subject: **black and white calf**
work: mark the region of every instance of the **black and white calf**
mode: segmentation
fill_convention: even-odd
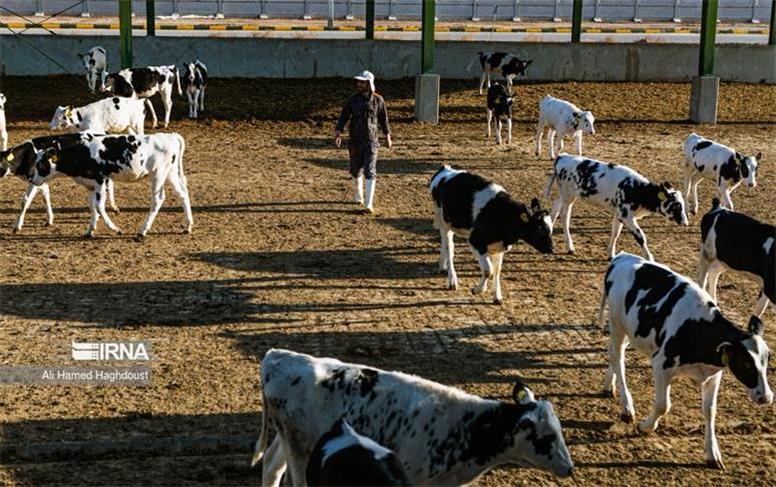
[[[657,185],[628,167],[570,155],[561,154],[555,161],[553,173],[550,177],[545,192],[545,197],[550,198],[553,182],[557,182],[559,194],[552,206],[551,217],[553,225],[560,214],[563,219],[565,243],[569,253],[575,252],[570,230],[571,208],[575,201],[580,198],[613,213],[612,231],[608,248],[610,259],[615,255],[616,243],[623,226],[629,230],[649,260],[654,260],[652,254],[648,249],[646,236],[638,224],[638,220],[650,214],[659,214],[681,225],[688,225],[682,193],[672,188],[668,181]]]
[[[182,96],[182,92],[179,74],[175,65],[165,66],[124,69],[115,73],[102,72],[100,91],[109,92],[121,97],[132,97],[144,99],[152,117],[154,129],[157,124],[157,117],[152,104],[149,98],[159,92],[165,109],[164,120],[164,127],[168,127],[172,106],[173,85],[177,83],[177,93]]]
[[[698,203],[697,188],[702,179],[706,179],[714,182],[719,190],[723,205],[730,210],[734,209],[730,195],[743,181],[750,188],[754,188],[756,184],[756,173],[762,157],[761,153],[751,156],[744,156],[731,148],[704,138],[692,132],[684,142],[685,166],[685,190],[687,195],[688,205],[692,202],[691,212],[697,213]]]
[[[309,459],[306,471],[306,481],[308,486],[410,486],[409,481],[395,453],[370,439],[358,434],[344,418],[335,422],[331,429],[322,436],[315,445]]]
[[[412,485],[466,485],[492,468],[508,462],[544,469],[564,477],[572,474],[573,464],[564,440],[559,420],[549,402],[535,399],[532,392],[520,383],[513,390],[514,403],[486,399],[415,376],[291,352],[273,349],[267,352],[261,366],[263,405],[261,434],[257,442],[252,464],[263,460],[263,486],[278,486],[287,465],[292,485],[304,485],[306,468],[316,443],[334,421],[344,418],[361,434],[393,451]],[[268,449],[270,427],[278,431]]]
[[[6,123],[5,109],[6,97],[0,92],[0,142],[2,146],[3,151],[7,150],[8,138]]]
[[[761,317],[770,301],[773,306],[776,302],[776,227],[759,221],[744,214],[730,211],[721,206],[719,199],[713,198],[713,208],[701,219],[701,248],[699,260],[698,283],[709,292],[715,303],[717,302],[717,284],[720,274],[729,269],[744,273],[752,277],[762,286],[759,299],[754,312],[755,316]]]
[[[58,106],[50,123],[50,130],[67,129],[74,131],[90,131],[97,134],[129,132],[135,134],[142,135],[144,131],[145,112],[143,100],[132,98],[115,96],[94,102],[82,107]]]
[[[107,71],[107,57],[105,49],[100,46],[92,47],[86,54],[77,53],[78,57],[82,60],[83,65],[86,76],[87,84],[91,93],[94,93],[97,87],[97,83],[101,78],[102,73]]]
[[[512,54],[501,52],[488,53],[478,52],[466,68],[470,70],[474,63],[478,60],[482,70],[479,86],[479,94],[483,94],[483,87],[487,79],[487,87],[491,88],[491,74],[501,74],[506,81],[509,93],[511,94],[514,78],[519,75],[525,75],[527,67],[533,62],[530,60],[521,60]]]
[[[512,199],[504,188],[477,175],[443,166],[434,174],[429,185],[435,208],[434,226],[439,229],[441,238],[440,269],[448,273],[448,285],[450,289],[458,289],[458,279],[454,267],[454,233],[466,239],[478,260],[482,273],[481,282],[470,290],[474,294],[481,294],[487,290],[489,280],[493,277],[494,289],[494,303],[502,303],[500,278],[504,254],[521,239],[543,254],[553,253],[552,227],[548,213],[541,209],[538,199],[534,198],[530,208]]]
[[[189,118],[198,118],[198,112],[204,111],[204,99],[208,76],[206,67],[201,61],[197,60],[195,62],[186,64],[182,81],[183,89],[187,96],[189,105]]]
[[[112,222],[105,211],[105,194],[106,186],[110,180],[133,182],[149,177],[151,181],[152,203],[148,217],[138,233],[140,237],[146,236],[165,198],[164,184],[167,180],[181,199],[186,221],[186,233],[191,233],[193,222],[186,179],[182,166],[185,144],[183,137],[178,134],[126,135],[109,135],[95,136],[86,131],[81,142],[61,148],[54,147],[38,153],[35,164],[26,176],[33,184],[40,185],[57,177],[68,176],[91,191],[89,198],[91,220],[86,236],[93,236],[100,216],[104,219],[107,226],[114,232],[121,233],[120,229]]]
[[[500,145],[502,141],[501,131],[503,122],[506,121],[507,129],[507,143],[511,143],[512,137],[512,113],[513,97],[507,92],[506,88],[498,83],[496,83],[488,89],[487,96],[487,129],[486,134],[489,139],[491,135],[491,122],[495,125],[497,143]]]
[[[28,182],[28,187],[22,199],[21,210],[13,229],[14,233],[20,231],[24,224],[26,213],[38,191],[42,192],[45,201],[47,214],[47,227],[53,224],[54,215],[51,203],[49,185],[44,183],[39,187],[27,181],[27,175],[34,166],[37,159],[38,152],[52,148],[61,149],[81,142],[84,136],[79,133],[59,136],[47,136],[31,139],[0,153],[0,178],[9,175],[14,175]],[[118,212],[114,199],[113,182],[107,186],[108,198],[113,210]]]
[[[702,394],[702,408],[705,421],[705,444],[706,460],[709,465],[724,468],[714,432],[717,397],[723,370],[728,368],[747,389],[751,400],[758,404],[770,404],[774,398],[766,377],[770,352],[762,337],[763,323],[755,316],[750,320],[748,332],[744,332],[723,316],[708,294],[689,278],[680,275],[663,265],[650,262],[631,254],[621,253],[611,261],[604,280],[605,290],[601,304],[601,323],[606,302],[610,309],[609,326],[610,334],[609,365],[604,384],[604,393],[613,395],[616,387],[620,391],[621,419],[630,423],[635,415],[632,398],[625,381],[625,351],[629,343],[642,354],[651,358],[655,392],[655,398],[652,413],[638,425],[639,432],[648,433],[655,431],[661,418],[667,414],[671,407],[670,390],[673,380],[678,376],[688,376],[701,386]]]
[[[580,109],[570,102],[547,95],[541,101],[539,107],[539,114],[535,138],[536,146],[536,158],[540,157],[542,140],[546,128],[550,159],[555,159],[555,136],[559,135],[559,143],[558,154],[564,150],[564,137],[571,137],[575,139],[578,156],[582,154],[582,138],[584,134],[595,134],[595,118],[591,112]]]

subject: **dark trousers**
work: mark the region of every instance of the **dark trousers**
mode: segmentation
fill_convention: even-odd
[[[376,179],[376,172],[378,148],[378,144],[368,143],[351,143],[349,146],[350,173],[352,177],[356,178],[363,174],[367,180]]]

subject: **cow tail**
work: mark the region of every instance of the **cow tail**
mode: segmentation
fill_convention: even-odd
[[[477,52],[467,66],[466,68],[467,72],[470,72],[473,65],[474,65],[475,61],[479,59],[482,54],[482,52]]]
[[[552,186],[556,177],[554,169],[553,171],[549,177],[544,192],[544,197],[549,200],[551,196],[552,190]]]
[[[606,280],[604,280],[604,290],[603,290],[599,308],[599,313],[598,322],[600,327],[605,331],[606,324],[604,318],[604,314],[606,306],[607,298],[607,293],[605,284]]]
[[[180,134],[176,134],[180,145],[179,148],[178,161],[178,165],[179,179],[185,183],[186,181],[185,175],[183,169],[183,159],[186,146],[185,139]]]
[[[254,447],[254,453],[251,462],[251,467],[253,467],[261,461],[267,448],[268,439],[269,433],[268,428],[269,430],[267,407],[267,400],[262,392],[263,405],[264,403],[263,409],[260,435]]]
[[[177,66],[173,66],[173,70],[175,74],[176,80],[177,89],[179,96],[182,96],[183,94],[181,86],[180,78],[179,73]]]

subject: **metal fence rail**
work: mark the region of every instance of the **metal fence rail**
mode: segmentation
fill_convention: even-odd
[[[329,14],[329,0],[156,0],[156,14],[166,16],[174,15],[289,18],[326,18]],[[486,21],[520,19],[528,20],[569,19],[572,13],[572,0],[437,0],[436,12],[440,20],[476,19]],[[658,21],[700,21],[702,0],[584,0],[583,17],[588,20],[613,21],[629,20]],[[719,17],[723,20],[736,21],[767,22],[772,8],[772,0],[719,0]],[[376,0],[375,14],[377,19],[420,20],[421,0]],[[72,0],[2,0],[3,6],[23,14],[44,14],[58,11],[72,5]],[[118,2],[114,0],[88,0],[66,14],[89,16],[114,16],[118,14]],[[364,17],[365,13],[365,0],[334,0],[334,18]],[[134,13],[145,15],[145,0],[132,2]]]

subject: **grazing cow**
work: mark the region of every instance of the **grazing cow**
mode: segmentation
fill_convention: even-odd
[[[418,377],[397,372],[389,372],[327,358],[318,358],[285,350],[272,350],[265,355],[261,369],[263,404],[261,434],[256,444],[252,465],[263,459],[263,483],[265,487],[278,485],[282,474],[288,465],[292,485],[304,485],[305,469],[316,442],[335,420],[343,418],[362,434],[394,451],[411,485],[460,485],[469,483],[492,468],[505,463],[514,463],[544,469],[561,476],[572,475],[573,464],[564,440],[559,420],[549,402],[535,399],[532,392],[522,384],[517,384],[513,391],[514,403],[486,399]],[[270,425],[278,432],[268,449]]]
[[[88,104],[84,107],[58,106],[50,123],[50,130],[67,129],[75,132],[88,131],[101,134],[108,133],[117,133],[128,132],[140,135],[144,134],[144,127],[145,113],[143,100],[114,96]]]
[[[572,103],[547,95],[541,100],[539,108],[539,115],[535,138],[536,146],[536,157],[540,158],[542,139],[546,128],[550,159],[555,159],[556,155],[555,146],[555,135],[559,136],[559,143],[558,154],[564,150],[564,137],[571,137],[575,139],[578,156],[582,154],[582,140],[583,134],[595,134],[594,117],[591,111],[583,111]]]
[[[103,72],[107,71],[107,58],[105,49],[100,46],[92,47],[86,54],[77,53],[78,57],[81,58],[86,75],[87,84],[91,93],[95,93],[97,81],[100,79]]]
[[[76,133],[59,136],[47,136],[34,138],[0,153],[0,178],[12,174],[28,182],[28,187],[22,199],[21,211],[14,226],[13,231],[15,233],[21,230],[24,224],[25,216],[31,203],[38,191],[43,192],[47,213],[47,226],[52,225],[54,216],[50,198],[50,193],[48,183],[37,186],[27,181],[27,174],[35,164],[37,152],[54,147],[59,149],[81,142],[83,134]],[[113,185],[110,181],[107,188],[109,201],[113,210],[117,212],[119,211],[115,204],[114,197]]]
[[[6,123],[5,109],[6,97],[0,92],[0,142],[2,145],[2,149],[3,151],[7,150],[8,138]]]
[[[345,419],[341,418],[334,423],[333,427],[320,438],[313,448],[306,470],[306,481],[308,486],[410,486],[409,481],[395,453],[370,439],[355,432]]]
[[[476,175],[445,165],[434,174],[429,185],[435,208],[434,226],[439,229],[441,237],[440,270],[447,271],[449,289],[458,289],[458,280],[454,267],[454,248],[453,233],[466,238],[478,260],[482,273],[481,282],[470,290],[474,294],[481,294],[487,290],[488,281],[493,277],[494,285],[494,302],[499,305],[502,301],[500,277],[504,254],[521,239],[543,254],[553,253],[552,225],[547,211],[541,209],[538,199],[534,198],[530,208],[512,199],[504,188]]]
[[[526,69],[533,62],[530,60],[521,60],[512,54],[501,52],[488,53],[478,52],[467,67],[467,71],[471,70],[474,63],[478,60],[482,68],[482,72],[479,85],[479,95],[483,94],[483,87],[487,79],[487,87],[491,88],[491,75],[495,73],[502,75],[506,81],[509,93],[512,92],[513,81],[516,76],[526,74]]]
[[[609,327],[610,335],[609,364],[604,385],[604,394],[613,395],[616,387],[620,390],[621,418],[626,422],[632,422],[635,414],[632,398],[625,381],[625,351],[629,343],[642,354],[651,357],[655,394],[653,412],[637,426],[641,433],[652,433],[658,426],[658,421],[671,410],[670,389],[673,378],[687,375],[702,387],[702,409],[705,420],[705,451],[708,465],[724,468],[714,432],[717,396],[723,370],[727,367],[748,390],[751,400],[758,404],[770,404],[774,398],[766,377],[770,351],[762,337],[763,323],[755,316],[750,320],[748,332],[744,332],[723,316],[708,294],[690,279],[674,272],[666,266],[649,262],[633,254],[621,253],[612,260],[606,273],[599,320],[603,326],[603,312],[607,301],[610,309]]]
[[[165,66],[124,69],[115,73],[102,72],[100,91],[109,92],[121,97],[132,97],[144,99],[152,117],[154,129],[157,125],[157,117],[152,104],[149,98],[159,92],[165,109],[164,122],[164,127],[168,127],[172,106],[173,83],[177,83],[177,93],[182,96],[182,90],[178,71],[175,65]]]
[[[551,218],[554,225],[558,216],[562,214],[566,247],[569,253],[575,252],[570,230],[571,207],[579,197],[614,213],[611,235],[608,250],[610,259],[614,256],[617,239],[624,225],[634,237],[649,260],[654,260],[652,254],[648,249],[646,236],[638,224],[638,220],[652,213],[660,214],[680,225],[688,225],[682,193],[672,188],[670,183],[655,184],[628,167],[565,154],[561,154],[555,161],[553,173],[550,177],[545,192],[545,197],[550,198],[553,182],[558,181],[559,195],[552,205]]]
[[[111,230],[117,233],[122,232],[110,219],[105,211],[105,186],[109,180],[136,182],[147,176],[151,178],[152,204],[147,218],[139,232],[139,237],[144,237],[149,230],[165,198],[164,183],[168,180],[182,201],[186,224],[185,232],[190,234],[193,223],[186,179],[182,166],[185,144],[183,137],[178,134],[128,135],[106,135],[96,136],[86,131],[83,141],[68,147],[53,147],[40,152],[33,168],[28,172],[27,177],[32,183],[39,185],[61,176],[68,176],[91,191],[89,201],[91,220],[86,236],[93,237],[100,215]]]
[[[496,133],[496,139],[499,146],[502,142],[501,131],[504,119],[507,124],[507,143],[511,143],[512,137],[512,112],[513,98],[502,85],[496,83],[488,89],[487,96],[487,137],[491,137],[491,122],[495,123]]]
[[[198,112],[204,111],[204,98],[208,75],[206,66],[200,61],[196,60],[195,62],[186,64],[182,81],[183,89],[187,95],[189,106],[189,118],[198,118]]]
[[[714,198],[712,209],[701,219],[701,230],[702,240],[699,260],[698,283],[704,289],[709,291],[713,301],[717,302],[717,282],[720,274],[729,269],[742,272],[752,277],[762,286],[759,299],[753,314],[761,318],[769,302],[776,305],[776,227],[759,221],[741,213],[732,212],[721,206],[719,198]]]
[[[685,188],[689,205],[692,198],[692,214],[697,213],[698,204],[697,187],[701,180],[706,179],[716,183],[722,199],[722,204],[731,211],[734,209],[730,195],[743,180],[749,188],[754,188],[756,184],[756,173],[763,154],[758,152],[755,156],[744,156],[731,148],[704,138],[692,132],[684,142],[685,166]]]

